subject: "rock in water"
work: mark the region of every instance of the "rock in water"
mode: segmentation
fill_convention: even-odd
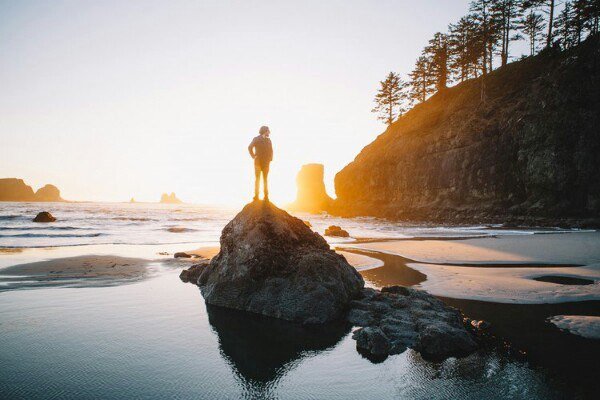
[[[340,227],[340,226],[333,225],[326,228],[325,233],[324,231],[325,236],[345,237],[349,237],[349,233],[345,230]]]
[[[297,176],[297,197],[295,202],[290,205],[291,210],[303,211],[313,213],[317,213],[328,210],[334,200],[327,194],[324,182],[324,168],[323,164],[308,164],[303,165]]]
[[[64,201],[60,195],[60,191],[55,185],[48,184],[43,187],[37,190],[35,194],[37,202],[38,201],[57,202]]]
[[[342,317],[352,299],[358,296],[364,285],[362,277],[342,256],[334,252],[320,235],[310,230],[303,221],[292,216],[268,202],[256,201],[249,204],[223,229],[220,241],[220,252],[200,274],[198,284],[207,303],[302,323],[324,323]]]
[[[354,332],[353,338],[357,340],[357,349],[368,358],[380,361],[389,355],[403,353],[408,347],[420,352],[424,359],[438,361],[451,357],[463,357],[477,350],[477,344],[463,323],[463,319],[459,311],[445,305],[442,301],[423,291],[399,286],[385,287],[380,291],[368,288],[364,289],[360,298],[352,302],[347,318],[351,324],[364,327]]]
[[[179,200],[173,191],[170,195],[164,192],[161,196],[160,203],[169,204],[179,204],[183,203],[180,199]]]
[[[56,218],[52,216],[49,212],[44,211],[39,213],[38,213],[34,219],[33,218],[33,222],[41,222],[45,223],[48,222],[52,222],[56,221]]]

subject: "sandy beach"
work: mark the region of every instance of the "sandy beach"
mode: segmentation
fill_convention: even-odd
[[[364,243],[337,246],[342,249],[397,256],[395,270],[410,269],[427,277],[418,283],[421,288],[435,295],[444,297],[510,303],[534,304],[592,300],[600,300],[600,232],[583,232],[564,234],[541,234],[458,240],[406,240]],[[393,271],[387,271],[387,275],[393,275]],[[379,272],[374,269],[371,274]]]

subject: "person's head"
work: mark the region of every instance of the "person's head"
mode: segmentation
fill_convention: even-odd
[[[263,136],[267,136],[267,138],[270,134],[270,131],[268,127],[269,126],[261,126],[261,128],[259,130],[259,134]]]

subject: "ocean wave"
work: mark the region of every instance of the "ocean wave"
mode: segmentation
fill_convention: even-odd
[[[114,217],[111,219],[115,220],[132,221],[159,221],[156,219],[149,218],[143,217]]]
[[[33,226],[17,227],[13,226],[5,227],[0,227],[0,231],[7,230],[26,230],[24,231],[31,230],[90,230],[91,228],[78,227],[68,226],[44,226],[38,225],[40,226]]]
[[[11,220],[16,219],[22,217],[21,215],[0,215],[0,220]]]
[[[0,238],[73,238],[96,237],[103,236],[106,235],[102,233],[80,234],[82,235],[72,234],[45,234],[29,233],[24,234],[4,235],[0,234]]]
[[[195,229],[188,228],[182,227],[169,227],[164,229],[165,230],[172,233],[180,233],[191,232],[198,231]]]

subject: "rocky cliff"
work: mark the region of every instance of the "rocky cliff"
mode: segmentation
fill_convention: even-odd
[[[303,211],[312,213],[316,213],[328,210],[334,200],[327,194],[324,182],[324,168],[323,164],[307,164],[302,166],[296,178],[297,188],[297,197],[294,203],[289,205],[290,209],[296,211]]]
[[[61,198],[59,189],[53,185],[46,185],[38,190],[34,193],[31,187],[27,185],[22,179],[12,178],[0,179],[0,201],[25,201],[29,202],[40,201],[50,202],[61,201],[65,201]]]
[[[600,69],[599,42],[597,36],[568,51],[546,50],[539,55],[512,63],[493,72],[485,79],[485,102],[481,95],[482,79],[471,80],[436,94],[401,117],[373,142],[364,148],[354,160],[335,176],[335,185],[337,197],[334,212],[343,215],[371,215],[398,219],[445,222],[504,222],[522,224],[600,224]]]

